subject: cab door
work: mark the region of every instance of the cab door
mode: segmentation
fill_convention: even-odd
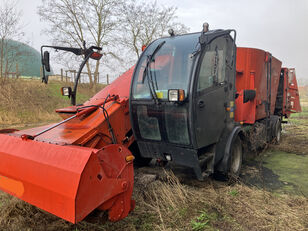
[[[194,106],[194,110],[193,121],[195,129],[195,135],[197,148],[201,148],[217,142],[219,139],[226,125],[230,120],[231,114],[226,109],[230,106],[230,102],[234,97],[234,85],[235,71],[233,70],[235,60],[235,46],[233,40],[229,34],[226,34],[216,38],[206,45],[203,45],[197,67],[194,86],[194,98],[193,102]]]

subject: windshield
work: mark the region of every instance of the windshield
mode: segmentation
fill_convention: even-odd
[[[168,89],[183,89],[186,97],[189,87],[189,82],[193,60],[193,54],[196,50],[198,45],[199,32],[194,34],[191,34],[180,36],[171,37],[159,39],[153,42],[146,50],[140,59],[134,76],[133,87],[133,99],[152,99],[151,90],[149,86],[149,81],[150,81],[154,89],[156,95],[158,99],[168,99]],[[149,61],[148,57],[152,55],[156,48],[165,41]]]

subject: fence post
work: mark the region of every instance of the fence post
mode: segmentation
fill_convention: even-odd
[[[63,69],[61,67],[61,80],[63,83]]]
[[[109,85],[109,75],[107,73],[107,85]]]

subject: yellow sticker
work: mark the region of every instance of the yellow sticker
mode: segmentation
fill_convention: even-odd
[[[24,187],[22,182],[14,180],[10,178],[3,176],[0,175],[0,188],[7,192],[17,196],[17,197],[21,197],[24,193]]]
[[[163,92],[156,92],[157,98],[162,99],[163,99]]]
[[[234,116],[234,112],[230,112],[230,118],[233,118]]]

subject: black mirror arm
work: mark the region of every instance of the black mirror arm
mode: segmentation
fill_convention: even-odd
[[[76,55],[84,55],[84,59],[80,66],[75,82],[74,88],[72,92],[71,99],[71,103],[72,105],[76,105],[76,99],[78,83],[81,75],[82,70],[89,59],[94,52],[94,49],[100,51],[103,49],[101,47],[93,46],[89,47],[91,48],[86,49],[85,45],[85,41],[83,44],[84,45],[84,49],[80,48],[63,47],[59,46],[49,46],[45,45],[41,46],[41,59],[43,66],[42,70],[43,74],[42,81],[43,82],[47,84],[48,80],[48,79],[45,72],[45,66],[43,54],[43,48],[53,48],[53,49],[66,51],[74,53]]]
[[[78,71],[77,76],[75,80],[75,83],[74,88],[72,92],[71,99],[71,103],[72,105],[76,105],[76,99],[78,83],[81,75],[82,70],[89,59],[94,52],[93,50],[88,49],[88,52],[86,52],[87,54],[84,59],[80,66],[79,70]]]
[[[47,48],[52,48],[58,50],[66,51],[74,53],[76,55],[82,55],[83,53],[83,49],[79,48],[66,47],[56,46],[51,46],[43,45],[41,48],[42,51],[42,48],[46,47]]]

